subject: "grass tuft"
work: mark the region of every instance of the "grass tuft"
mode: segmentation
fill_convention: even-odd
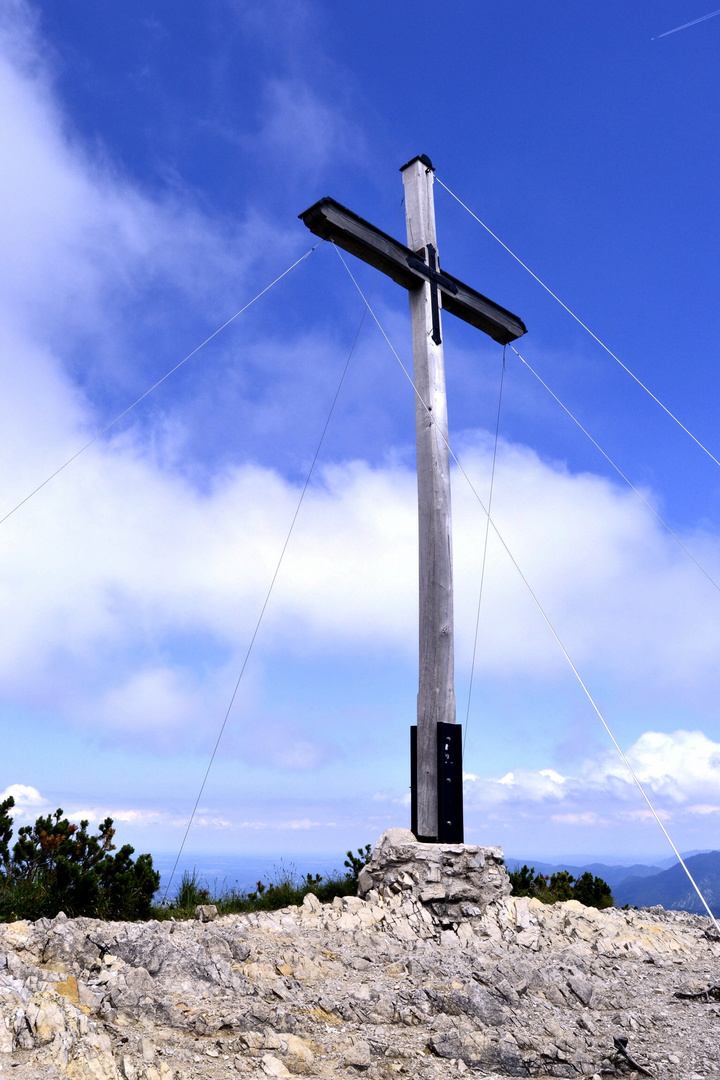
[[[200,879],[196,871],[184,872],[173,900],[153,905],[151,917],[159,920],[193,918],[197,905],[214,904],[221,915],[280,909],[287,906],[300,905],[307,894],[312,893],[323,903],[329,903],[336,897],[357,895],[357,877],[370,858],[371,851],[370,844],[354,853],[348,851],[344,872],[336,871],[325,877],[319,874],[299,875],[294,864],[275,866],[273,875],[266,882],[258,881],[254,890],[242,890],[235,888],[211,890],[207,882]]]
[[[294,867],[286,868],[276,866],[273,878],[266,882],[258,881],[254,890],[227,889],[219,892],[213,891],[195,873],[184,873],[174,899],[168,902],[162,902],[153,906],[151,917],[161,920],[170,918],[181,919],[193,918],[197,905],[214,904],[221,915],[280,909],[288,906],[301,904],[308,893],[312,893],[322,902],[330,902],[334,897],[357,895],[357,880],[349,875],[336,872],[325,877],[319,874],[310,874],[300,877]]]

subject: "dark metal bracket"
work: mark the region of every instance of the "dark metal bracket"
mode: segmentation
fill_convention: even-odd
[[[454,282],[439,271],[437,263],[437,252],[432,244],[427,244],[428,262],[412,256],[408,256],[406,261],[411,268],[417,271],[427,278],[430,284],[431,292],[432,338],[436,345],[440,345],[442,341],[440,326],[438,291],[439,286],[453,295],[457,295],[458,289]]]
[[[440,843],[459,844],[464,843],[462,752],[462,728],[459,723],[437,723],[438,771],[438,839]]]
[[[464,842],[462,759],[462,728],[460,724],[437,723],[438,822],[437,837],[419,836],[417,832],[417,725],[411,726],[411,830],[420,842],[459,844]]]

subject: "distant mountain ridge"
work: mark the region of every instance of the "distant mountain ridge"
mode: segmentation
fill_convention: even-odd
[[[641,878],[645,876],[656,875],[661,872],[661,867],[642,864],[634,864],[630,866],[618,866],[599,863],[592,863],[580,865],[573,865],[563,862],[552,864],[534,860],[523,860],[507,859],[508,869],[512,870],[525,864],[534,868],[536,873],[551,875],[560,871],[568,871],[576,880],[585,872],[589,872],[607,882],[615,894],[615,886],[629,878]]]
[[[658,904],[668,910],[682,910],[699,914],[707,913],[681,865],[677,863],[671,868],[649,877],[632,876],[619,883],[613,890],[616,906],[627,904],[646,907]],[[688,868],[714,915],[720,915],[720,850],[693,856],[685,860]]]
[[[520,860],[509,858],[507,862],[510,870],[525,864],[535,867],[535,872],[549,875],[565,869],[577,879],[586,871],[606,881],[612,890],[616,906],[650,907],[658,904],[667,910],[682,910],[699,914],[707,914],[682,867],[676,860],[667,870],[660,865],[635,864],[628,866],[619,866],[600,863],[589,863],[576,866],[563,862],[553,864],[531,859]],[[714,915],[720,915],[720,850],[699,853],[684,853],[683,858]]]

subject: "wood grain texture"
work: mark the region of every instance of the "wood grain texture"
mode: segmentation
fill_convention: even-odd
[[[438,837],[437,760],[437,723],[455,723],[453,584],[449,456],[447,441],[448,430],[443,348],[433,342],[430,285],[426,284],[409,292],[413,340],[414,378],[419,395],[416,399],[416,423],[419,529],[419,685],[417,715],[417,835],[428,839]],[[403,170],[408,246],[423,258],[428,242],[437,248],[433,194],[433,173],[417,158]]]

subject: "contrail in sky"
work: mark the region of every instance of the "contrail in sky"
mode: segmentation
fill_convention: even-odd
[[[720,9],[717,9],[703,16],[654,37],[650,40],[656,40],[697,24],[720,14]]]

